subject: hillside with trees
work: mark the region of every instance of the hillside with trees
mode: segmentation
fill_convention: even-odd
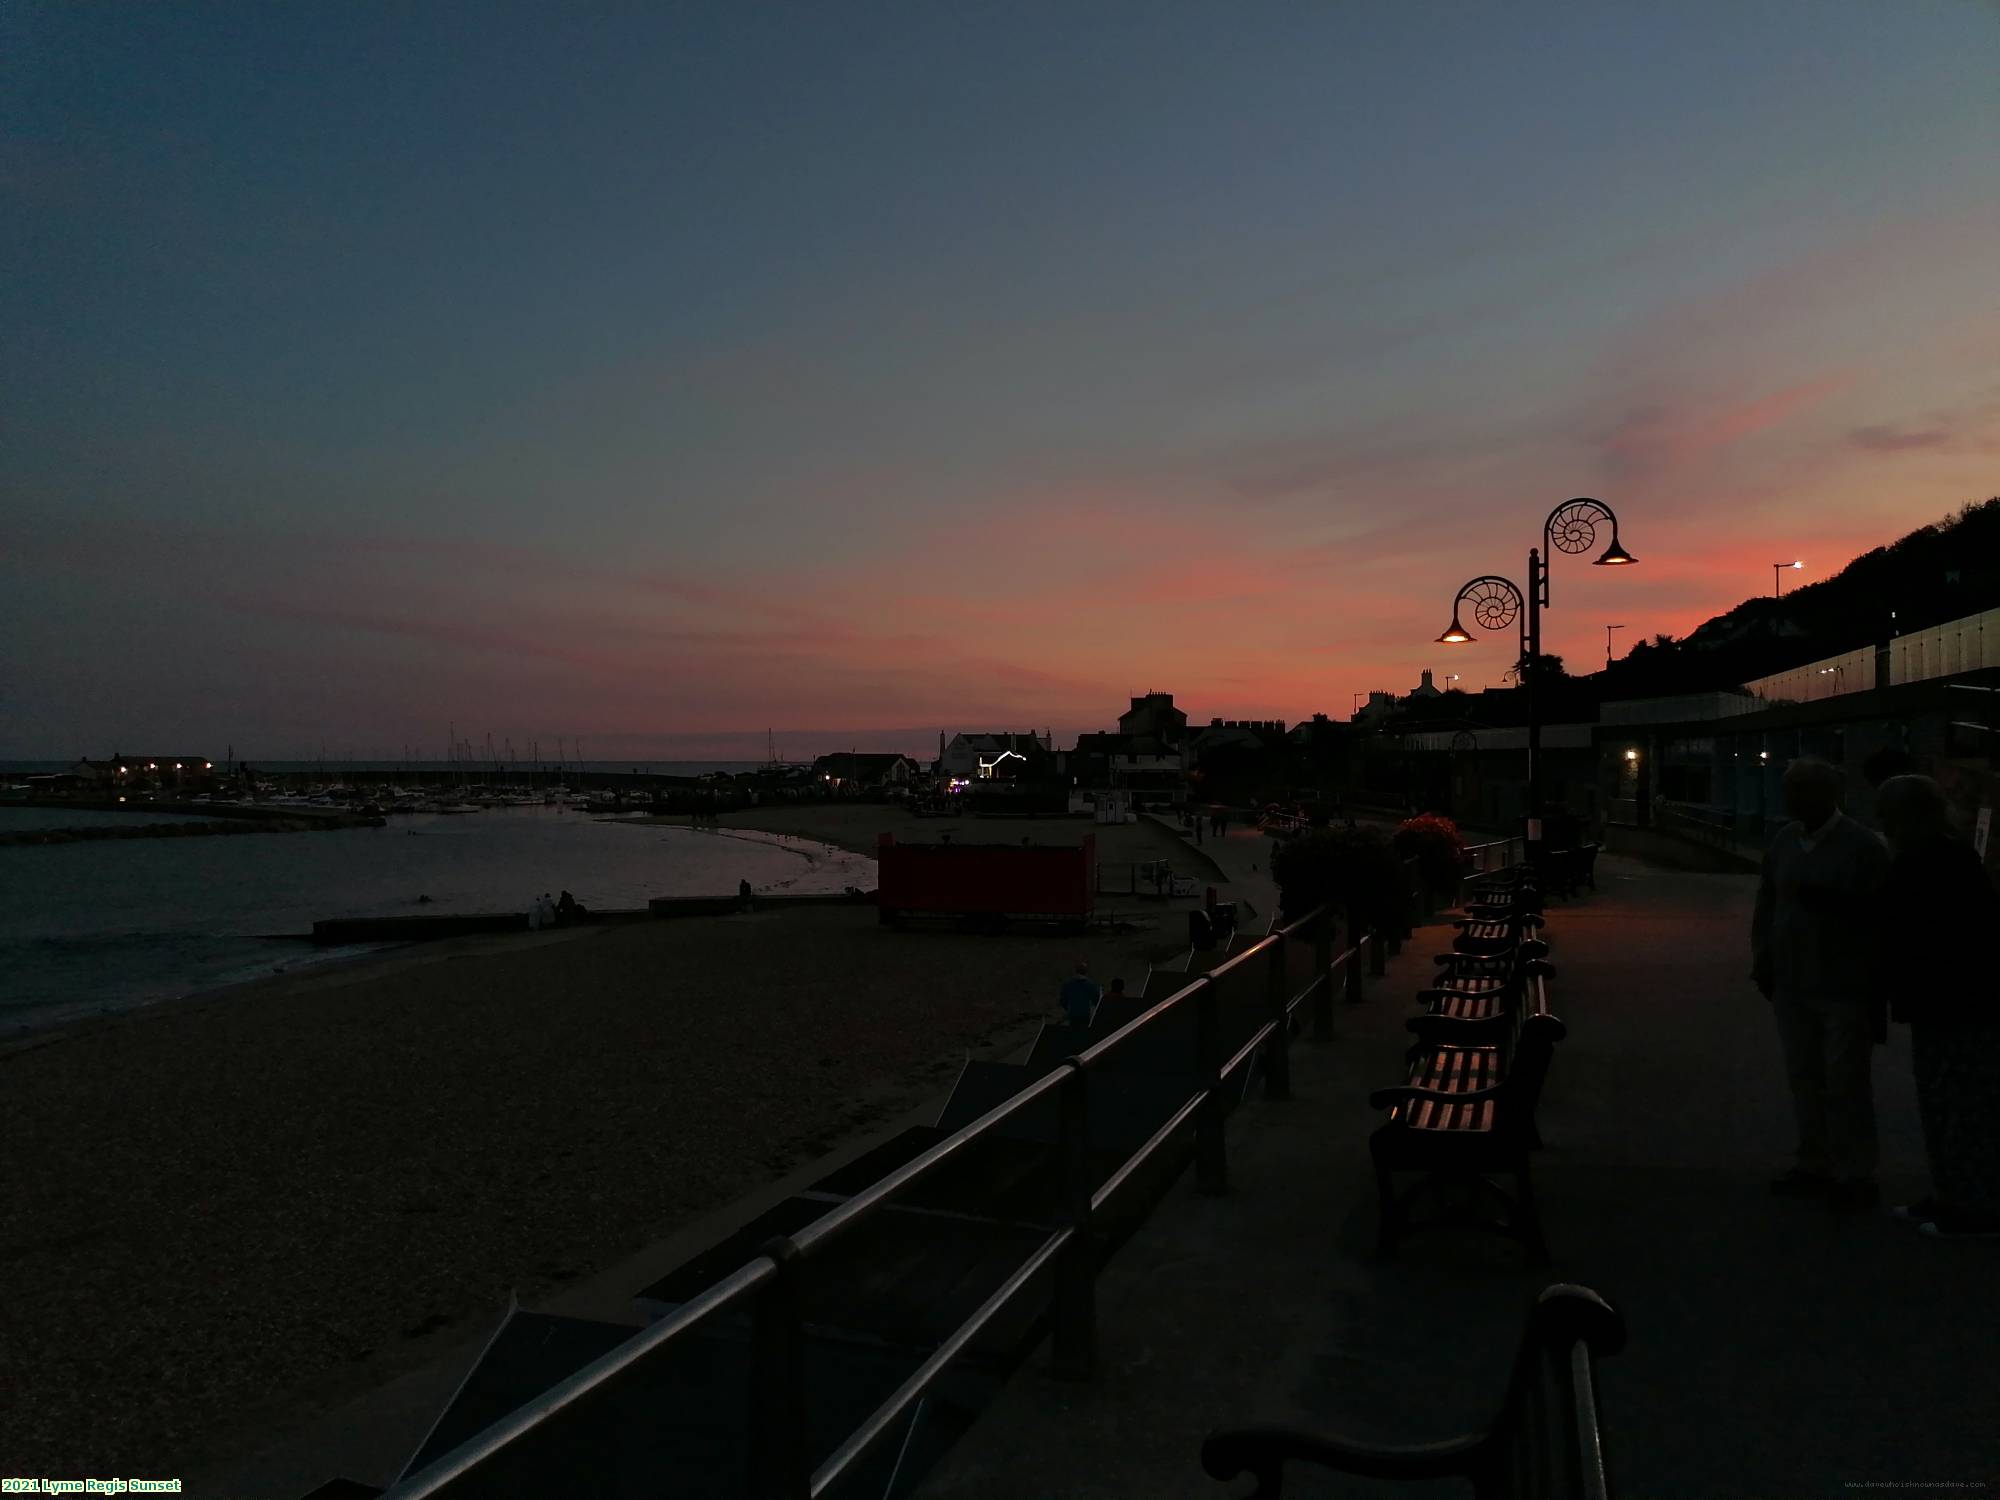
[[[1626,656],[1594,676],[1601,698],[1642,697],[1726,688],[1831,655],[1878,644],[1890,638],[2000,605],[2000,496],[1963,507],[1959,512],[1857,557],[1834,576],[1798,587],[1779,600],[1768,596],[1747,600],[1679,640],[1663,635],[1634,644]]]
[[[1802,585],[1779,599],[1768,596],[1748,599],[1680,639],[1664,634],[1640,641],[1604,670],[1578,677],[1565,673],[1561,657],[1542,657],[1543,722],[1595,718],[1597,704],[1605,699],[1644,698],[1736,688],[1751,680],[2000,605],[2000,498],[1995,496],[1857,557],[1832,577]],[[1470,694],[1453,690],[1423,702],[1407,702],[1384,726],[1402,729],[1451,724],[1507,725],[1526,722],[1525,696],[1517,688]]]

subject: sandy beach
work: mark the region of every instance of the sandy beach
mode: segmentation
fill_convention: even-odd
[[[1075,957],[1136,984],[1148,962],[1183,950],[1179,911],[1121,900],[1147,927],[1090,937],[885,931],[867,908],[761,912],[408,949],[49,1034],[0,1058],[0,1128],[11,1149],[0,1235],[9,1293],[0,1303],[0,1467],[11,1473],[173,1473],[253,1449],[284,1423],[392,1378],[495,1313],[512,1289],[531,1305],[946,1087],[965,1054],[1025,1043]],[[801,807],[730,821],[870,851],[880,828],[930,838],[931,826],[882,807]],[[1174,837],[1151,823],[1100,830],[1074,822],[967,824],[959,841],[1100,837],[1100,859],[1177,852]]]

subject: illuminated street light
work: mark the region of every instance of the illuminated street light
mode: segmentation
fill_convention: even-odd
[[[1774,571],[1774,597],[1782,598],[1781,571],[1788,569],[1796,571],[1802,569],[1803,565],[1802,560],[1793,560],[1789,562],[1777,562],[1772,564]]]
[[[1462,587],[1455,598],[1451,625],[1438,639],[1441,644],[1463,644],[1473,638],[1460,621],[1459,606],[1471,599],[1476,622],[1489,631],[1502,628],[1522,615],[1519,676],[1528,694],[1527,752],[1528,766],[1528,817],[1539,821],[1542,811],[1540,768],[1540,703],[1536,687],[1541,653],[1540,611],[1550,605],[1549,559],[1554,550],[1576,556],[1595,544],[1599,524],[1610,525],[1610,542],[1593,562],[1597,566],[1631,566],[1638,560],[1621,545],[1615,511],[1594,498],[1581,497],[1557,505],[1545,520],[1541,547],[1529,551],[1527,591],[1496,575],[1482,575]]]

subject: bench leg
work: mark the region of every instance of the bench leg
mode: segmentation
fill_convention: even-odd
[[[1401,1228],[1401,1210],[1396,1197],[1392,1173],[1385,1161],[1378,1141],[1371,1141],[1371,1154],[1374,1158],[1378,1192],[1378,1230],[1377,1253],[1384,1258],[1394,1255]]]
[[[1527,1166],[1524,1162],[1515,1174],[1517,1210],[1519,1221],[1516,1231],[1537,1265],[1549,1265],[1551,1258],[1542,1230],[1537,1206]]]

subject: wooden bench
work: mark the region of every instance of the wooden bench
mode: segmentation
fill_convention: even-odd
[[[1470,894],[1461,907],[1462,916],[1475,919],[1494,919],[1520,912],[1540,914],[1543,909],[1541,882],[1533,878],[1502,891]]]
[[[1454,950],[1462,953],[1488,955],[1502,953],[1541,928],[1544,924],[1541,914],[1523,909],[1516,909],[1504,915],[1492,917],[1470,916],[1455,919],[1454,926],[1458,930],[1453,942]]]
[[[1461,888],[1470,902],[1511,899],[1535,883],[1536,875],[1532,867],[1524,863],[1492,871],[1465,874],[1462,878]]]
[[[1571,848],[1547,850],[1540,857],[1543,882],[1551,893],[1566,899],[1575,896],[1583,885],[1595,890],[1594,867],[1601,845],[1585,844]]]
[[[1556,1044],[1565,1034],[1564,1024],[1549,1011],[1545,976],[1528,973],[1515,1004],[1494,1014],[1464,1019],[1443,1014],[1420,1015],[1407,1023],[1419,1040],[1408,1050],[1406,1083],[1372,1092],[1370,1106],[1389,1113],[1370,1138],[1380,1206],[1379,1249],[1389,1255],[1403,1236],[1420,1229],[1473,1225],[1495,1229],[1520,1241],[1539,1263],[1549,1260],[1530,1179],[1529,1154],[1540,1143],[1534,1114]],[[1410,1216],[1412,1201],[1426,1193],[1443,1198],[1462,1186],[1472,1199],[1462,1210],[1419,1221]],[[1395,1189],[1396,1173],[1422,1173],[1422,1179],[1400,1196]],[[1516,1189],[1511,1196],[1490,1179],[1497,1174],[1511,1174]],[[1475,1212],[1482,1198],[1493,1212]]]
[[[1281,1500],[1286,1464],[1300,1463],[1378,1480],[1469,1480],[1475,1500],[1611,1500],[1614,1493],[1604,1450],[1605,1426],[1597,1389],[1596,1361],[1622,1351],[1627,1333],[1622,1316],[1595,1291],[1569,1283],[1546,1288],[1531,1307],[1497,1414],[1487,1428],[1460,1437],[1416,1445],[1385,1446],[1302,1429],[1270,1426],[1218,1431],[1205,1440],[1200,1454],[1205,1472],[1225,1483],[1249,1472],[1258,1486],[1245,1500]]]
[[[1484,956],[1453,953],[1436,956],[1441,968],[1435,984],[1418,992],[1416,999],[1429,1013],[1470,1020],[1490,1017],[1517,1004],[1528,977],[1554,978],[1555,968],[1546,962],[1547,945],[1539,940],[1524,940],[1502,955]]]

